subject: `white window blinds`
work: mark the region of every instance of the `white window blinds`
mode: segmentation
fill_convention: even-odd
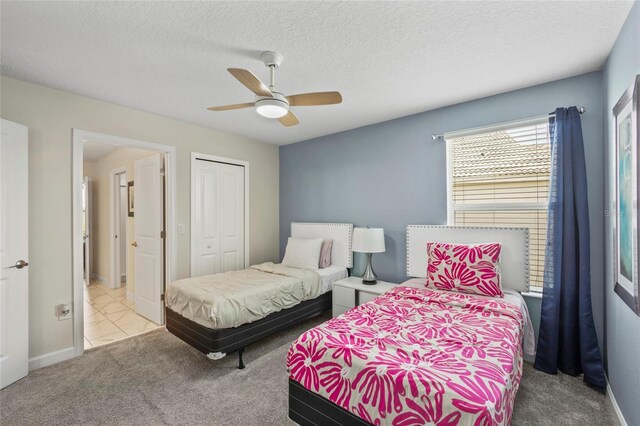
[[[537,123],[507,128],[498,131],[484,132],[447,139],[449,158],[449,220],[453,225],[525,227],[529,228],[530,244],[530,284],[533,290],[542,290],[546,236],[550,167],[549,125],[545,120]]]

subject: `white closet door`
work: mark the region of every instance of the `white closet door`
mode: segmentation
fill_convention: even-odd
[[[192,276],[197,276],[242,269],[244,264],[244,167],[198,159],[195,163],[194,178],[194,199],[192,203],[194,210],[193,236],[194,240],[192,259]]]
[[[244,263],[244,167],[221,164],[222,168],[221,179],[221,214],[220,229],[221,251],[222,255],[221,260],[221,268],[223,272],[235,270],[243,269]]]
[[[220,272],[220,249],[219,226],[220,218],[218,214],[220,207],[220,199],[218,195],[220,183],[220,171],[216,163],[198,160],[195,164],[194,198],[192,206],[195,210],[193,229],[194,229],[194,246],[192,276],[197,276],[216,273]]]

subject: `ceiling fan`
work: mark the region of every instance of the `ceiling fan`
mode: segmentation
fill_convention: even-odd
[[[299,124],[299,120],[289,108],[293,106],[313,106],[339,104],[343,101],[341,95],[338,91],[309,93],[286,96],[275,90],[275,71],[280,65],[283,59],[280,54],[270,51],[261,53],[261,58],[270,71],[270,83],[268,87],[248,70],[236,68],[228,68],[229,73],[256,95],[254,102],[206,108],[211,111],[222,111],[254,107],[259,114],[268,118],[277,118],[280,123],[287,127]]]

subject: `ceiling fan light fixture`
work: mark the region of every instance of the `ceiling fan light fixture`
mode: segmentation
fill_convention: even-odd
[[[261,115],[267,118],[279,118],[285,116],[289,110],[287,102],[272,98],[259,99],[255,104],[257,112]]]

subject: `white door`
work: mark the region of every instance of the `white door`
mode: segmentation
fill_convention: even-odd
[[[28,130],[25,126],[2,119],[1,123],[0,154],[0,332],[0,388],[3,388],[28,374],[28,209]]]
[[[119,243],[119,277],[118,286],[126,285],[127,263],[127,219],[128,215],[127,206],[127,177],[125,172],[119,175],[120,179],[118,196],[119,202],[119,211],[117,212],[119,216],[119,231],[118,235]]]
[[[90,285],[91,269],[91,234],[91,213],[90,209],[91,201],[91,184],[89,176],[83,176],[83,183],[82,205],[83,211],[83,226],[84,272],[85,285]]]
[[[115,169],[112,173],[113,180],[112,184],[113,198],[113,211],[111,212],[113,221],[113,254],[112,263],[113,285],[116,289],[122,287],[123,281],[123,277],[126,272],[127,236],[126,230],[127,204],[127,189],[126,172],[116,173]]]
[[[194,214],[193,232],[194,244],[194,252],[192,256],[192,276],[197,276],[235,270],[244,268],[244,217],[244,167],[222,163],[203,160],[196,160],[194,168],[194,198],[193,202]]]
[[[162,304],[161,300],[163,273],[163,257],[164,257],[162,232],[164,215],[162,178],[161,173],[162,159],[159,153],[134,162],[134,241],[132,245],[134,246],[135,300],[136,312],[160,325],[162,317]]]

